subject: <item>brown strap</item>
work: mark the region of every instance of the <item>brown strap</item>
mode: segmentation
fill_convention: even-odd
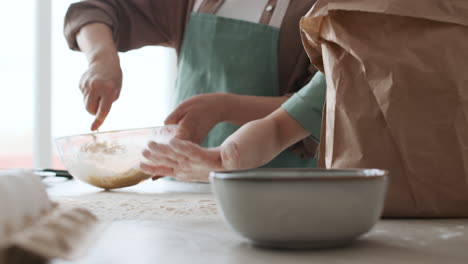
[[[268,25],[273,15],[275,8],[277,4],[277,0],[269,0],[266,5],[263,12],[259,22],[260,24],[264,24]]]
[[[204,0],[200,6],[197,12],[210,14],[215,14],[221,6],[225,1],[226,0]]]

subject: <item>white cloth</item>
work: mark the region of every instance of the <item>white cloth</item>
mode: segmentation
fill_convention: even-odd
[[[226,0],[220,8],[216,14],[219,16],[235,19],[258,23],[266,5],[269,0]],[[194,6],[194,10],[198,10],[199,7],[204,0],[197,0]]]
[[[39,177],[30,171],[24,170],[0,170],[0,238],[4,238],[9,234],[15,233],[25,227],[29,221],[33,221],[45,213],[52,209],[52,203],[48,197],[44,186]],[[1,249],[3,239],[0,239],[0,247]]]

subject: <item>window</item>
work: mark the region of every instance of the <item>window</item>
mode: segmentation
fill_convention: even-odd
[[[0,2],[0,30],[1,34],[0,45],[0,127],[0,168],[25,167],[31,167],[33,163],[32,150],[33,108],[33,83],[34,71],[33,67],[34,39],[33,23],[34,19],[34,9],[33,0],[27,1],[4,1]]]
[[[28,0],[28,4],[23,1],[12,1],[0,4],[0,27],[3,33],[0,54],[0,71],[4,88],[0,90],[0,107],[2,128],[0,132],[0,168],[23,167],[30,167],[34,165],[44,167],[62,167],[55,151],[55,146],[41,145],[40,142],[53,142],[54,137],[76,134],[89,133],[93,117],[86,112],[78,85],[81,75],[87,68],[87,61],[82,53],[71,51],[67,46],[62,32],[64,16],[69,5],[75,1],[51,0],[51,9],[47,10],[43,5],[49,1],[37,0]],[[170,106],[170,87],[174,86],[175,72],[175,52],[171,49],[160,47],[147,47],[121,54],[121,62],[124,78],[121,95],[118,101],[114,104],[110,114],[100,130],[113,130],[162,125]],[[34,59],[38,41],[34,18],[37,13],[43,18],[45,14],[51,17],[50,31],[51,39],[42,43],[50,45],[50,56],[46,56],[44,65],[51,63],[50,98],[34,97],[34,73],[35,69]],[[51,111],[34,115],[34,100],[38,100],[38,107],[44,107],[51,101]],[[40,147],[33,156],[33,144]],[[40,11],[33,3],[40,1],[41,5]],[[11,28],[12,21],[20,23]],[[51,152],[52,157],[41,157]],[[33,124],[47,124],[47,126],[33,125]]]

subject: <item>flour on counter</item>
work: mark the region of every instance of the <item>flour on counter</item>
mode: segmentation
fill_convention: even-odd
[[[449,231],[442,233],[439,237],[445,240],[450,239],[457,237],[463,236],[465,234],[462,232],[458,232]]]
[[[218,218],[218,214],[216,204],[210,194],[161,194],[151,195],[121,192],[102,192],[76,197],[62,197],[57,201],[61,206],[68,207],[82,207],[89,210],[101,220],[105,221],[122,220],[147,220],[170,219],[214,219]]]

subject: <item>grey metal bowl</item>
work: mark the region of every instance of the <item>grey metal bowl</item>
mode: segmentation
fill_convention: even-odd
[[[278,169],[255,169],[257,170],[212,172],[210,178],[217,200],[225,220],[235,231],[255,244],[269,247],[292,248],[319,248],[343,246],[349,243],[372,228],[380,217],[384,203],[387,185],[387,171],[375,169],[362,170]]]

